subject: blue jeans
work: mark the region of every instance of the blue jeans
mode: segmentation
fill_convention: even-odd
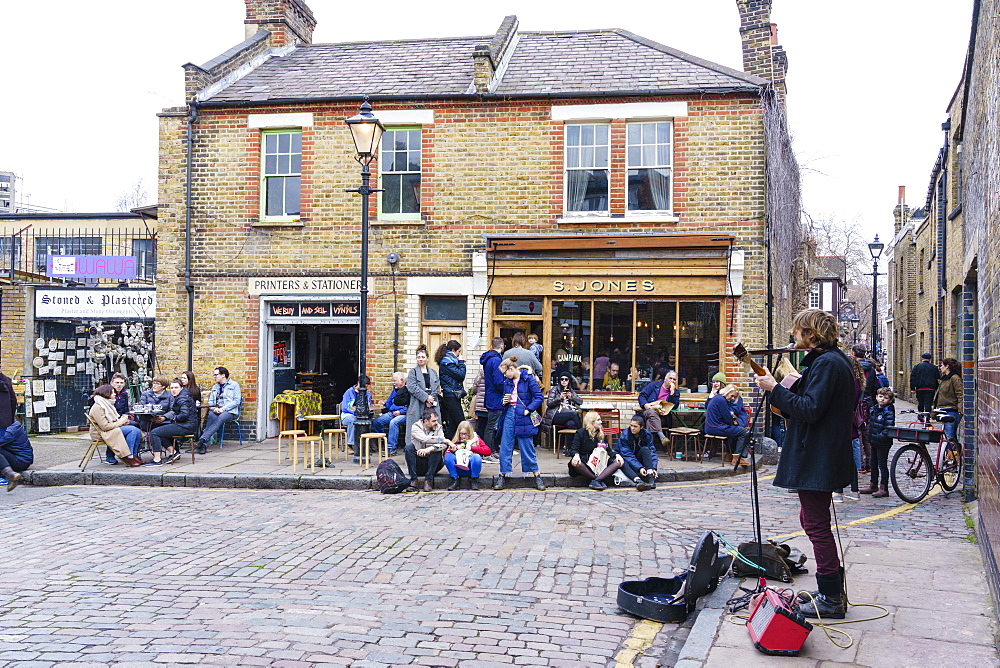
[[[515,406],[509,406],[503,410],[502,423],[500,431],[501,436],[500,455],[500,472],[503,476],[512,472],[512,456],[515,445],[520,451],[522,473],[535,473],[539,471],[534,448],[533,437],[529,436],[515,437]]]
[[[450,475],[453,479],[467,476],[474,478],[479,478],[482,467],[482,459],[481,455],[474,453],[470,456],[469,469],[465,470],[457,467],[456,462],[456,455],[450,451],[444,454],[444,463]]]
[[[203,445],[209,443],[214,436],[220,429],[224,423],[235,420],[236,416],[232,413],[226,411],[216,414],[213,409],[208,414],[205,425],[198,442]]]
[[[945,414],[955,416],[955,422],[943,423],[943,430],[948,438],[956,438],[957,430],[962,418],[961,414],[957,411],[947,411]]]
[[[133,457],[137,457],[138,451],[140,445],[142,434],[141,430],[137,427],[129,425],[125,425],[120,428],[124,435],[130,451]]]
[[[387,412],[376,417],[372,422],[373,431],[380,431],[387,434],[388,446],[390,454],[394,454],[397,450],[399,430],[400,423],[405,423],[406,419],[406,414],[402,414],[398,416],[393,416],[391,412]]]
[[[340,417],[343,425],[347,432],[347,444],[353,448],[355,445],[355,433],[354,424],[356,420],[356,416],[352,413],[342,413]]]

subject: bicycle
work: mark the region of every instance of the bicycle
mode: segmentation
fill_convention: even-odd
[[[943,430],[931,429],[931,421],[946,423],[956,421],[954,416],[935,408],[931,413],[908,410],[899,413],[917,413],[917,420],[904,427],[894,427],[889,429],[895,440],[910,442],[898,449],[893,457],[890,469],[890,476],[893,488],[899,498],[909,503],[918,503],[928,494],[933,484],[939,484],[946,493],[954,491],[960,478],[963,455],[962,443],[953,438],[948,438]],[[936,458],[932,461],[926,443],[938,443]]]

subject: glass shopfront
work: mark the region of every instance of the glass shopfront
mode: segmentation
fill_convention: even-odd
[[[647,382],[660,379],[670,370],[677,370],[680,386],[694,392],[702,391],[719,367],[721,301],[552,300],[549,322],[550,370],[554,373],[568,371],[575,377],[581,390],[601,392],[625,391],[638,393]]]

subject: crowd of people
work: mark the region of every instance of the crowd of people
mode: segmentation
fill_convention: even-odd
[[[242,404],[242,393],[238,383],[230,379],[228,368],[220,366],[213,369],[214,382],[204,407],[207,411],[203,426],[201,421],[202,393],[192,372],[188,371],[170,380],[163,376],[154,376],[148,389],[141,393],[138,401],[131,405],[125,375],[116,372],[109,383],[98,386],[92,393],[92,404],[88,412],[91,439],[105,443],[105,462],[110,465],[121,464],[129,466],[159,466],[177,461],[182,454],[176,445],[178,437],[193,437],[196,454],[206,454],[208,444],[216,438],[225,424],[238,418]],[[146,461],[143,456],[143,440],[145,436],[152,459]]]

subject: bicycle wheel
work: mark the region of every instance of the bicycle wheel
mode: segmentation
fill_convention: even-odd
[[[954,439],[949,439],[946,444],[941,467],[939,474],[940,478],[940,484],[945,491],[951,492],[956,488],[961,477],[961,473],[963,460],[963,452],[961,443]]]
[[[898,496],[903,500],[909,503],[916,503],[923,499],[929,491],[932,483],[931,471],[932,465],[926,450],[915,444],[909,444],[899,449],[894,455],[890,469],[890,475],[893,488]]]

